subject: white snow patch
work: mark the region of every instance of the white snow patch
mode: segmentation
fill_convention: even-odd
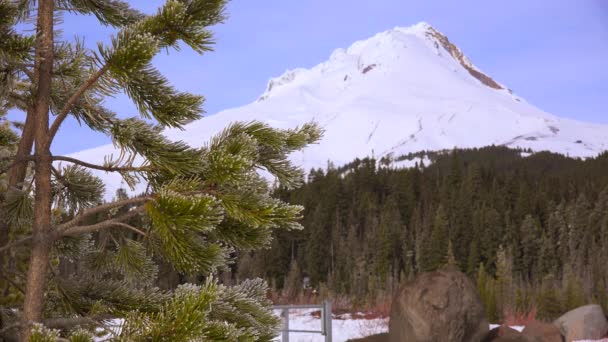
[[[396,161],[394,161],[390,163],[390,167],[396,169],[402,169],[413,168],[417,166],[420,167],[423,163],[425,167],[429,166],[432,162],[428,157],[429,156],[425,156],[423,157],[416,157],[412,159],[407,159]]]
[[[366,319],[358,319],[354,318],[349,314],[338,316],[334,315],[332,322],[332,341],[339,342],[343,342],[350,339],[359,338],[382,333],[388,331],[388,318]],[[289,326],[290,330],[321,330],[322,323],[320,318],[312,315],[315,310],[289,310],[290,317]],[[319,333],[290,333],[289,338],[290,342],[321,342],[325,341],[325,337]],[[275,341],[281,341],[281,335]]]
[[[511,326],[509,327],[520,332],[526,327],[524,326]],[[499,324],[490,324],[490,330],[502,326]]]

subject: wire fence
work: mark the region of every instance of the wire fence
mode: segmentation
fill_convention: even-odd
[[[273,306],[274,310],[280,311],[280,316],[283,323],[280,331],[281,335],[281,342],[289,342],[289,337],[290,333],[317,333],[323,335],[325,338],[325,342],[332,342],[332,311],[331,302],[326,301],[321,304],[315,305],[279,305]],[[320,330],[312,330],[290,329],[289,322],[290,310],[301,310],[303,309],[316,309],[321,311],[321,325]]]

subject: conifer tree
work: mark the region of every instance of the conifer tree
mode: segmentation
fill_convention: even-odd
[[[536,301],[538,309],[538,318],[545,320],[553,320],[560,316],[564,312],[562,306],[560,295],[557,289],[558,289],[554,276],[551,274],[544,277],[538,292]]]
[[[447,258],[446,265],[450,267],[459,268],[459,266],[453,251],[453,245],[451,241],[451,239],[448,244]]]
[[[524,220],[520,229],[521,237],[521,243],[519,252],[520,258],[519,266],[517,270],[522,277],[527,280],[531,279],[535,264],[537,263],[540,244],[540,230],[538,222],[530,215],[526,215]]]
[[[514,292],[513,291],[514,287],[512,257],[505,248],[501,245],[497,251],[496,274],[496,296],[500,299],[497,305],[501,313],[508,309],[512,309]]]
[[[486,313],[486,317],[491,321],[495,321],[498,319],[496,303],[495,283],[494,280],[486,271],[483,263],[480,263],[477,269],[477,274],[476,278],[477,288],[479,292]]]
[[[424,270],[427,271],[433,271],[445,264],[447,260],[447,256],[449,240],[448,235],[449,223],[444,209],[442,205],[440,205],[435,213],[432,229],[426,251],[427,255],[425,256],[426,260]]]
[[[0,1],[0,115],[11,109],[22,113],[24,120],[16,141],[6,133],[6,124],[0,123],[0,145],[16,146],[16,151],[1,155],[0,255],[17,255],[24,264],[9,269],[7,257],[0,259],[2,278],[23,295],[0,313],[0,334],[14,336],[19,328],[21,340],[53,340],[59,335],[80,341],[91,340],[91,335],[75,327],[103,327],[111,317],[126,319],[115,341],[271,340],[277,320],[269,310],[265,283],[254,279],[231,288],[218,284],[210,274],[228,264],[235,249],[252,249],[267,245],[275,228],[298,229],[301,209],[272,197],[266,181],[257,173],[261,168],[275,176],[281,186],[292,188],[302,183],[302,171],[289,162],[288,154],[320,139],[320,130],[314,123],[288,130],[276,130],[260,122],[234,123],[201,147],[192,147],[180,141],[169,141],[161,132],[166,128],[181,128],[202,115],[203,97],[177,91],[150,61],[157,53],[187,46],[200,54],[210,51],[214,42],[210,27],[225,20],[226,0],[169,0],[153,14],[143,14],[123,1],[74,0]],[[121,154],[100,165],[52,153],[52,142],[63,133],[62,124],[70,116],[84,127],[108,135]],[[66,41],[56,34],[58,17],[66,13],[93,15],[102,25],[113,26],[117,31],[108,43],[99,43],[97,49],[86,48],[80,40]],[[148,190],[136,196],[103,203],[104,185],[91,170],[119,173],[130,187],[145,181]],[[205,279],[202,284],[182,286],[174,292],[165,292],[153,287],[157,268],[155,259],[162,259],[180,273]],[[135,104],[140,116],[123,119],[104,106],[104,98],[124,92]],[[16,31],[17,25],[34,24],[35,35]],[[68,275],[59,267],[72,260],[78,264]]]
[[[564,310],[568,311],[577,308],[585,303],[585,297],[584,290],[580,281],[578,277],[570,264],[566,264],[563,277],[563,300]]]

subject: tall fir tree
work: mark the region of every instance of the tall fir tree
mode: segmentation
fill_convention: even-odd
[[[427,242],[427,248],[425,249],[426,259],[423,270],[428,271],[434,271],[446,264],[449,240],[448,234],[449,224],[448,218],[442,205],[440,205],[435,213],[431,233]]]

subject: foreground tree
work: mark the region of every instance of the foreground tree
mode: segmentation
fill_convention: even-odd
[[[113,338],[118,341],[271,340],[276,323],[265,298],[266,284],[255,279],[231,288],[218,284],[210,275],[228,263],[234,249],[251,249],[268,245],[273,228],[299,229],[300,208],[270,197],[267,181],[257,173],[261,168],[275,176],[281,186],[294,187],[301,183],[303,173],[286,158],[290,153],[318,140],[321,132],[313,123],[291,130],[277,130],[258,122],[232,124],[201,148],[193,148],[184,143],[170,141],[161,133],[165,127],[180,128],[201,116],[202,97],[176,91],[150,62],[159,51],[177,49],[181,43],[201,54],[210,50],[213,40],[209,27],[223,21],[226,0],[169,0],[153,15],[142,14],[123,1],[74,0],[0,1],[0,82],[0,110],[16,109],[26,116],[17,141],[4,143],[17,148],[2,155],[1,176],[4,181],[0,218],[0,261],[2,285],[9,292],[21,292],[0,314],[0,338],[13,339],[18,328],[21,340],[44,341],[67,337],[74,341],[92,340],[93,327],[102,327],[114,318],[125,318],[121,333]],[[84,126],[109,136],[120,153],[118,158],[107,157],[103,166],[51,153],[51,146],[67,116],[72,116]],[[56,18],[65,12],[94,15],[100,23],[118,28],[109,45],[100,43],[95,51],[86,48],[80,41],[66,42],[55,37]],[[148,190],[134,198],[120,196],[115,201],[103,203],[104,184],[91,170],[120,173],[129,187],[145,181]],[[153,287],[159,259],[181,273],[206,278],[200,285],[183,285],[171,294]],[[121,119],[103,105],[103,99],[123,91],[135,104],[141,117]],[[35,38],[14,30],[14,26],[26,22],[35,22]],[[155,125],[141,119],[154,119]]]

